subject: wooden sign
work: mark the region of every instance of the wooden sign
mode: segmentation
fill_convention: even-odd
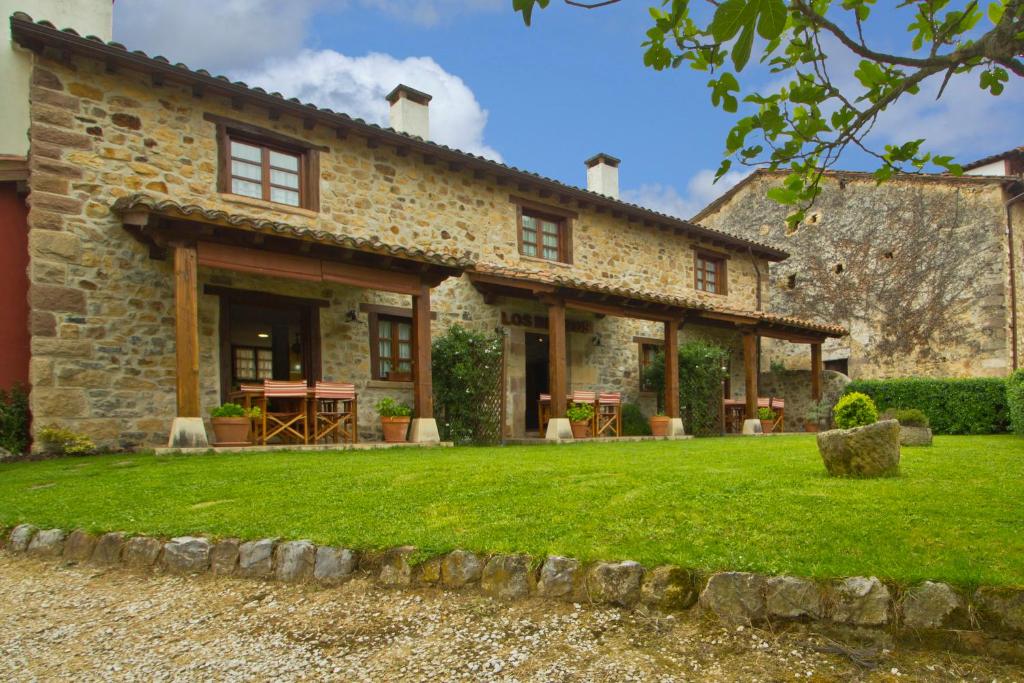
[[[501,323],[506,326],[525,327],[530,328],[547,330],[549,325],[548,316],[523,313],[514,313],[503,311],[501,313]],[[589,320],[572,320],[566,319],[566,331],[572,333],[583,333],[588,334],[593,332],[593,321]]]

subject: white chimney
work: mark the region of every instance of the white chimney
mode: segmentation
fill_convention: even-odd
[[[385,97],[390,104],[390,126],[400,132],[419,137],[425,140],[429,140],[429,103],[432,97],[427,94],[405,85],[399,84]]]
[[[620,160],[607,154],[600,153],[585,161],[587,168],[587,190],[607,196],[615,199],[619,199],[619,173],[618,168]]]

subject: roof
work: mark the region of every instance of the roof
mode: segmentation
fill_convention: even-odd
[[[82,37],[73,29],[58,30],[48,21],[36,22],[24,12],[15,12],[10,19],[12,37],[22,47],[38,51],[48,46],[67,54],[75,54],[100,61],[109,65],[149,73],[156,83],[172,81],[191,85],[196,96],[213,93],[239,101],[247,101],[272,111],[288,113],[301,119],[310,127],[318,124],[333,128],[340,138],[352,133],[448,162],[451,168],[467,169],[492,175],[503,181],[511,181],[532,189],[543,195],[554,195],[561,201],[573,200],[643,224],[668,228],[677,233],[740,250],[748,251],[774,262],[788,258],[787,252],[763,243],[747,239],[594,192],[479,156],[374,124],[337,112],[274,93],[201,70],[193,70],[181,63],[173,64],[162,56],[151,57],[142,51],[129,51],[119,42],[106,42],[95,36]]]
[[[158,199],[143,193],[138,193],[119,198],[112,204],[112,210],[119,215],[137,211],[143,211],[173,218],[194,219],[199,218],[208,223],[305,240],[357,251],[417,261],[450,268],[463,269],[473,266],[472,261],[466,258],[444,254],[433,251],[385,243],[375,237],[370,239],[319,230],[309,229],[241,214],[230,214],[224,211],[206,208],[192,204],[184,204],[171,200]]]
[[[963,170],[970,170],[998,161],[1004,160],[1011,157],[1018,158],[1024,155],[1024,146],[1013,148],[1009,150],[981,158],[963,165]]]
[[[1021,180],[1014,176],[957,175],[945,173],[926,174],[922,173],[895,173],[888,182],[899,180],[926,182],[959,182],[980,184],[1015,182]],[[754,180],[769,177],[786,177],[790,172],[784,169],[773,170],[758,168],[707,205],[690,219],[696,222],[714,213]],[[842,170],[825,170],[823,176],[829,178],[857,179],[876,181],[872,172]]]

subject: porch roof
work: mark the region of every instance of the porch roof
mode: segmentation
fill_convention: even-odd
[[[522,298],[561,297],[571,307],[596,313],[660,321],[677,319],[713,326],[728,327],[754,332],[759,335],[809,343],[819,342],[825,338],[846,336],[847,330],[841,326],[784,315],[757,311],[742,311],[719,307],[696,299],[578,278],[564,273],[478,262],[467,273],[474,286],[486,296],[508,296]]]

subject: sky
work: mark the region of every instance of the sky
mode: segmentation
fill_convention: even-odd
[[[573,9],[553,0],[550,9],[537,13],[529,29],[504,0],[116,0],[113,37],[129,47],[237,79],[380,124],[388,122],[385,95],[400,82],[431,94],[431,136],[433,140],[575,185],[585,186],[585,159],[600,151],[620,158],[621,198],[687,219],[747,173],[733,171],[716,184],[712,183],[733,117],[711,106],[706,74],[686,68],[657,72],[643,66],[641,42],[650,23],[649,0],[629,0],[598,10]],[[967,161],[1024,144],[1013,129],[1024,97],[1024,87],[1014,82],[999,99],[978,90],[974,76],[955,77],[939,102],[932,87],[883,115],[869,139],[876,147],[925,136],[928,149]],[[881,49],[901,50],[906,19],[891,10],[881,10],[869,39]],[[837,46],[830,46],[837,82],[853,90],[856,60]],[[849,153],[838,166],[856,171],[875,168],[866,154]],[[759,69],[743,77],[744,84],[771,85],[773,76]]]

